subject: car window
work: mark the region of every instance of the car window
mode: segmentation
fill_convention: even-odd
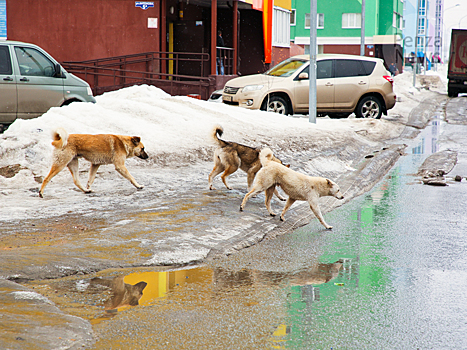
[[[287,77],[290,76],[308,61],[293,59],[288,59],[280,63],[265,73],[267,75],[283,77]]]
[[[367,61],[361,61],[363,65],[366,75],[371,75],[375,67],[376,63],[377,62]]]
[[[55,72],[54,63],[36,49],[24,47],[20,47],[16,46],[15,51],[19,66],[21,75],[30,76],[41,76],[52,77]]]
[[[335,74],[336,78],[368,75],[364,69],[362,61],[358,60],[350,60],[336,59]]]
[[[332,60],[324,60],[322,61],[318,61],[317,64],[317,79],[321,79],[330,78],[333,76],[332,71]]]
[[[0,46],[0,75],[8,75],[12,74],[12,69],[10,56],[9,51],[9,47],[7,46]]]

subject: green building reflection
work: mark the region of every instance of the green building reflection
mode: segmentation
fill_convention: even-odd
[[[390,299],[394,291],[391,275],[392,271],[385,251],[391,248],[384,231],[398,215],[392,199],[399,186],[399,169],[395,168],[389,177],[368,195],[358,200],[347,209],[349,219],[345,226],[345,234],[337,237],[325,248],[325,252],[319,259],[324,262],[334,262],[338,261],[342,264],[336,276],[322,284],[289,285],[288,312],[289,318],[285,324],[279,326],[272,347],[279,349],[340,349],[354,334],[363,334],[359,332],[354,332],[355,327],[369,326],[358,320],[368,319],[367,315],[381,310],[375,303],[382,297]],[[305,226],[303,234],[308,234]],[[312,344],[312,339],[316,339],[316,344]],[[358,339],[353,340],[358,344]]]

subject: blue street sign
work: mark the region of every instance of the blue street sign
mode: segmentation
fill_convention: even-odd
[[[144,10],[145,10],[149,8],[154,7],[154,2],[144,1],[136,1],[135,3],[135,7],[138,7]]]
[[[0,0],[0,39],[7,39],[7,19],[6,4],[6,0]]]

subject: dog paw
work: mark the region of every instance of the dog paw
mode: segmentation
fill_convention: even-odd
[[[280,216],[280,221],[284,221],[286,220],[282,217],[284,216]]]
[[[274,213],[270,213],[270,216],[275,217],[277,215]]]
[[[241,206],[240,205],[239,211],[242,212],[243,211],[243,207]]]
[[[332,230],[333,226],[328,226],[330,225],[326,226],[325,226],[327,230]]]
[[[39,197],[42,198],[43,198],[43,195],[40,191],[39,193]]]
[[[142,190],[144,187],[144,185],[141,185],[137,186],[138,191],[139,190]]]

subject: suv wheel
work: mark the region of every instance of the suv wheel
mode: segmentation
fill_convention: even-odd
[[[358,104],[355,113],[358,118],[363,118],[380,119],[382,114],[382,105],[380,101],[377,97],[373,96],[365,96]]]
[[[288,115],[289,113],[289,108],[287,103],[284,98],[283,98],[279,96],[272,96],[269,98],[269,102],[266,98],[267,111],[269,112],[273,112],[281,114]]]

